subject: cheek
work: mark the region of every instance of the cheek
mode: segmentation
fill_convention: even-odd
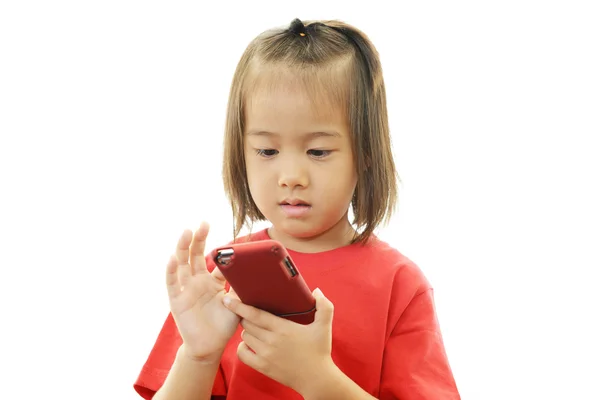
[[[337,198],[342,198],[351,197],[358,181],[358,177],[355,171],[354,171],[352,163],[345,160],[345,162],[340,163],[330,170],[326,186],[330,189],[328,193],[337,193]]]
[[[270,184],[272,187],[272,181],[268,176],[268,170],[257,160],[250,155],[246,153],[246,174],[250,192],[255,201],[259,202],[261,198],[268,194],[269,189],[268,188]]]

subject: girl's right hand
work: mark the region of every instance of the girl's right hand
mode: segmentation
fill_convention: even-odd
[[[208,223],[203,223],[193,236],[190,230],[184,231],[178,243],[175,255],[171,257],[167,267],[166,280],[171,312],[182,338],[185,354],[195,360],[210,362],[219,362],[222,353],[227,343],[236,330],[240,320],[238,316],[226,308],[223,304],[222,299],[225,294],[225,279],[217,267],[210,273],[207,269],[204,254],[206,239],[209,228]]]

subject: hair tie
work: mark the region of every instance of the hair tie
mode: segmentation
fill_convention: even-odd
[[[300,36],[304,37],[307,35],[307,31],[305,26],[301,20],[297,18],[291,22],[289,29],[291,32]]]

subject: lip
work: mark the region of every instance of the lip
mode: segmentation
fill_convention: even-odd
[[[307,205],[294,205],[281,203],[280,206],[281,209],[286,216],[292,218],[300,218],[305,216],[309,213],[313,206]]]
[[[281,202],[280,203],[281,206],[286,205],[296,206],[300,205],[309,206],[310,208],[310,204],[307,202],[301,199],[297,198],[287,198]]]

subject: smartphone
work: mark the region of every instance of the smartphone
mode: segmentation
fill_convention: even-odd
[[[213,260],[242,302],[295,322],[303,324],[313,323],[316,310],[316,302],[311,292],[284,246],[280,242],[273,240],[263,240],[261,241],[232,244],[214,249],[211,253]]]

